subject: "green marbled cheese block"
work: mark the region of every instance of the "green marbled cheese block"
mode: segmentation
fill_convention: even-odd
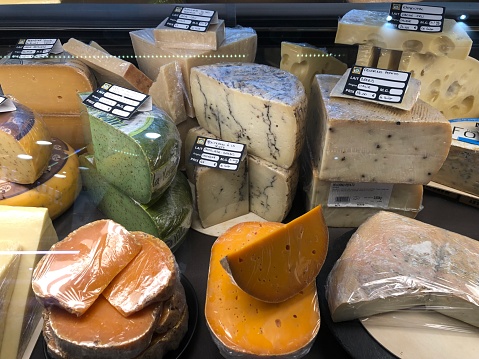
[[[141,204],[125,194],[109,183],[99,174],[95,167],[93,156],[89,155],[80,155],[80,162],[82,179],[90,197],[103,214],[107,217],[122,225],[129,231],[143,231],[161,239],[174,251],[178,248],[183,241],[191,225],[193,209],[193,202],[191,190],[185,175],[178,170],[175,174],[172,183],[160,197],[146,204]]]

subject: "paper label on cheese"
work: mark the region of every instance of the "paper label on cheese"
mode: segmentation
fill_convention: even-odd
[[[406,72],[388,70],[359,66],[354,66],[351,70],[342,93],[362,99],[378,101],[386,103],[401,103],[403,99],[410,77],[410,73]]]
[[[28,59],[47,58],[51,54],[58,54],[63,52],[63,48],[59,39],[20,39],[16,45],[15,49],[11,53],[10,57],[16,59]]]
[[[206,32],[210,24],[218,23],[218,16],[215,11],[191,8],[185,8],[180,6],[176,6],[173,11],[168,18],[164,25],[164,26],[173,28],[193,31],[200,32]]]
[[[450,121],[452,128],[452,137],[457,140],[471,144],[479,146],[479,118],[463,118],[461,119],[454,119]]]
[[[327,207],[363,207],[388,208],[394,184],[368,183],[356,183],[334,182],[331,183]]]
[[[238,170],[241,160],[245,154],[246,146],[243,144],[208,138],[200,136],[198,135],[189,157],[189,162],[198,165],[225,170],[235,171]]]
[[[433,33],[438,32],[442,32],[443,28],[445,8],[440,6],[429,6],[412,4],[392,3],[389,11],[390,18],[389,22],[395,26],[399,30],[413,31]]]

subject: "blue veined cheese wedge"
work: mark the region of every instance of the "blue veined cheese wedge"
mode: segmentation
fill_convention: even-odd
[[[184,174],[178,171],[171,184],[161,197],[146,204],[139,203],[110,184],[97,172],[93,156],[81,155],[80,160],[82,178],[89,195],[101,211],[109,218],[123,225],[128,231],[142,231],[161,239],[174,251],[179,247],[185,238],[191,224],[193,209],[193,201],[190,187]]]
[[[138,202],[145,204],[158,197],[166,190],[175,177],[180,158],[181,146],[180,135],[176,126],[166,112],[154,106],[151,111],[135,113],[128,121],[87,106],[91,137],[97,170],[107,181]]]

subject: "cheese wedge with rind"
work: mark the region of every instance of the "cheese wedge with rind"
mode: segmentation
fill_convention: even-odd
[[[271,303],[279,303],[291,298],[304,289],[315,280],[325,260],[328,247],[328,231],[322,212],[321,206],[318,206],[266,236],[260,236],[229,253],[221,260],[221,264],[240,288],[250,295],[259,300]]]

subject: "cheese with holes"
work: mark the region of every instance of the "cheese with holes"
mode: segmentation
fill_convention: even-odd
[[[479,263],[479,242],[467,237],[444,229],[393,213],[383,211],[375,215],[362,224],[352,236],[346,248],[328,276],[326,295],[333,321],[337,322],[360,318],[380,313],[424,305],[428,308],[479,327],[479,287],[477,279],[477,270]]]
[[[158,75],[149,90],[149,94],[152,98],[153,104],[167,112],[175,124],[177,124],[186,121],[187,116],[184,101],[186,95],[186,91],[181,69],[178,62],[174,61],[160,67]]]
[[[385,12],[352,9],[348,12],[339,20],[336,34],[335,43],[341,44],[356,45],[364,44],[390,50],[409,51],[421,53],[431,53],[436,55],[459,59],[464,59],[468,56],[472,46],[472,41],[467,33],[463,24],[459,23],[452,19],[444,19],[443,27],[443,31],[435,33],[414,31],[406,31],[395,28],[393,24],[387,22],[387,18],[389,14]]]
[[[96,87],[96,80],[89,68],[80,61],[74,58],[68,53],[64,52],[59,55],[51,56],[47,59],[12,59],[7,56],[0,60],[0,83],[5,94],[13,96],[17,100],[34,111],[44,114],[77,114],[81,111],[77,98],[77,93],[93,91]]]
[[[49,254],[45,255],[34,269],[32,287],[37,298],[45,307],[55,305],[77,316],[84,314],[113,279],[141,250],[141,244],[122,226],[110,220],[99,220],[87,224],[71,232],[66,238],[52,246]],[[63,251],[67,253],[54,253]]]
[[[78,157],[70,146],[56,138],[52,138],[53,150],[47,169],[33,184],[23,185],[12,182],[0,180],[0,205],[43,207],[47,208],[52,221],[66,211],[74,202],[81,190],[82,185],[78,167],[79,166]]]
[[[90,107],[86,109],[89,116],[89,124],[97,170],[107,181],[138,202],[145,204],[162,195],[171,183],[176,173],[180,158],[181,142],[177,128],[168,115],[162,110],[154,106],[151,111],[137,112],[129,119],[123,119]]]
[[[141,92],[147,94],[152,84],[152,80],[150,79],[134,65],[129,62],[112,55],[107,54],[103,51],[73,38],[70,38],[67,42],[63,44],[63,48],[76,58],[88,66],[94,73],[97,80],[100,85],[106,82]]]
[[[209,25],[206,31],[185,30],[185,29],[169,27],[165,25],[168,19],[166,18],[153,30],[156,46],[164,48],[189,49],[200,50],[217,50],[225,38],[225,25],[224,20],[219,19],[217,23]]]
[[[295,76],[288,72],[267,65],[238,63],[224,63],[197,67],[191,70],[191,88],[193,101],[198,122],[205,129],[223,140],[242,143],[246,145],[249,153],[257,156],[284,168],[290,168],[299,155],[303,142],[304,137],[307,100],[303,85]]]
[[[308,119],[307,134],[314,166],[318,168],[319,179],[328,181],[426,184],[441,167],[447,156],[451,142],[451,126],[440,112],[419,99],[410,112],[359,100],[331,97],[330,93],[340,76],[328,75],[317,75],[313,84]]]
[[[6,330],[1,344],[0,353],[0,358],[13,358],[22,357],[41,317],[41,306],[35,298],[31,285],[32,277],[32,270],[43,255],[41,251],[47,251],[58,239],[56,232],[49,217],[47,209],[34,207],[16,207],[0,205],[0,241],[13,240],[20,242],[23,251],[32,251],[21,255],[19,267],[5,321]]]
[[[212,246],[207,283],[205,311],[206,322],[214,341],[218,345],[220,353],[226,357],[235,356],[255,356],[264,357],[268,356],[298,358],[304,356],[309,350],[319,329],[320,323],[320,316],[317,289],[314,281],[305,289],[293,297],[281,303],[269,303],[258,300],[247,294],[232,282],[231,278],[221,265],[219,260],[234,252],[250,241],[255,241],[276,231],[284,225],[279,223],[269,222],[247,222],[233,226],[221,235]]]
[[[28,108],[20,104],[15,102],[16,110],[9,112],[0,113],[0,179],[15,182],[22,184],[30,184],[36,181],[41,175],[47,167],[52,150],[51,136],[43,121]]]
[[[284,41],[281,44],[281,55],[280,68],[293,74],[298,77],[305,89],[307,95],[309,96],[313,79],[316,74],[328,74],[343,75],[347,68],[347,65],[338,59],[333,54],[329,54],[326,49],[321,49],[306,43],[295,43]]]
[[[248,294],[259,300],[271,303],[280,303],[293,297],[303,290],[315,280],[325,260],[328,247],[328,229],[325,223],[321,207],[318,206],[267,235],[256,237],[230,252],[221,260],[221,264],[231,276],[235,284]]]

